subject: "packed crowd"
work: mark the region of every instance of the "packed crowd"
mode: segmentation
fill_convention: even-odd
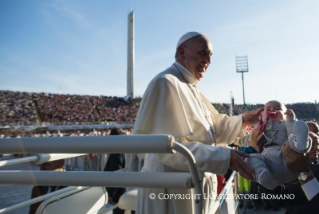
[[[88,130],[90,129],[82,130],[64,130],[66,131],[54,130],[41,129],[38,129],[29,131],[13,130],[15,131],[9,130],[0,130],[0,138],[12,138],[33,137],[64,137],[91,136],[105,136],[110,134],[110,129],[103,129],[95,130],[97,129]],[[122,129],[123,133],[123,135],[131,135],[132,133],[132,128],[128,128],[130,129]]]
[[[92,103],[96,106],[97,110],[99,113],[102,121],[124,122],[133,123],[135,122],[136,114],[137,116],[138,107],[136,104],[130,103],[124,100],[124,98],[110,97],[91,97]]]
[[[286,104],[287,108],[293,110],[298,118],[302,120],[318,120],[319,116],[318,110],[316,109],[316,105],[312,103],[297,103],[293,104]],[[237,115],[242,114],[245,112],[255,110],[264,106],[263,104],[250,104],[242,105],[244,104],[240,104],[238,105],[234,105],[233,108],[233,115]],[[221,113],[229,115],[229,111],[230,105],[225,103],[213,103],[214,106],[219,113]]]
[[[37,105],[42,121],[43,122],[47,122],[57,124],[66,124],[70,123],[75,124],[85,124],[89,122],[97,123],[101,122],[97,112],[93,107],[91,102],[88,96],[71,95],[67,95],[49,94],[39,93],[41,94],[33,94],[32,96],[34,101]]]
[[[0,126],[11,125],[27,125],[36,124],[37,122],[36,111],[35,113],[34,105],[29,94],[25,92],[0,91]]]
[[[230,105],[225,103],[221,104],[222,103],[213,103],[213,105],[219,113],[225,114],[229,115],[229,111]]]
[[[0,126],[13,125],[34,125],[40,122],[48,123],[56,125],[87,124],[96,124],[109,122],[134,124],[138,110],[138,105],[120,97],[94,96],[68,95],[37,93],[31,94],[24,92],[0,91]],[[319,108],[314,103],[296,103],[294,104],[287,104],[287,107],[293,109],[298,119],[305,120],[319,120]],[[264,106],[262,104],[248,104],[244,105],[233,105],[233,115],[238,115],[248,111],[254,110]],[[229,115],[230,103],[213,103],[218,112]]]
[[[293,109],[298,118],[302,118],[305,120],[311,120],[314,118],[319,118],[319,114],[317,110],[315,105],[311,103],[296,103],[294,104],[286,104],[287,108],[289,109]]]

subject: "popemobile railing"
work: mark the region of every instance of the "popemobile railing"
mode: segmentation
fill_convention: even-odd
[[[0,151],[4,154],[38,154],[33,156],[29,157],[5,161],[0,161],[1,166],[33,161],[38,164],[44,162],[90,154],[117,153],[130,153],[134,154],[145,153],[171,153],[180,152],[187,160],[190,173],[177,173],[173,172],[157,173],[125,172],[125,177],[121,171],[114,172],[94,171],[24,171],[0,170],[0,185],[27,185],[50,186],[69,186],[69,187],[0,210],[0,213],[7,213],[12,211],[49,198],[60,194],[75,193],[89,187],[102,187],[163,188],[186,189],[194,188],[194,193],[198,197],[194,200],[195,214],[218,213],[222,213],[222,208],[224,200],[222,196],[212,204],[205,212],[203,206],[203,193],[201,176],[197,171],[195,158],[192,154],[186,147],[179,143],[170,135],[133,135],[127,136],[123,135],[113,136],[92,136],[77,138],[52,138],[48,137],[40,138],[12,138],[0,139]],[[234,187],[233,181],[237,173],[234,172],[220,195],[226,195],[233,191]],[[234,212],[238,211],[238,202],[235,201]]]
[[[86,153],[172,153],[179,152],[187,159],[190,171],[190,173],[153,173],[125,172],[125,177],[122,172],[77,171],[64,171],[60,172],[54,171],[15,171],[11,170],[5,171],[0,171],[0,185],[27,185],[50,186],[89,186],[112,187],[132,187],[190,189],[194,187],[194,193],[200,196],[202,196],[201,184],[194,157],[186,147],[174,141],[174,137],[167,135],[135,135],[131,136],[97,136],[77,138],[18,138],[0,139],[0,151],[4,154],[22,154],[45,153],[73,153],[77,154]],[[195,205],[195,213],[202,213],[202,197],[199,197],[194,201]]]

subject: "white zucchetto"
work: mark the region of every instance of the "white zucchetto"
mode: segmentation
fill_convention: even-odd
[[[194,37],[204,35],[204,34],[197,32],[189,32],[185,34],[179,39],[179,40],[176,47],[177,48],[183,43]]]

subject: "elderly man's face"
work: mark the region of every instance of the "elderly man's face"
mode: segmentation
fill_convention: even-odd
[[[211,60],[210,58],[212,54],[212,45],[211,43],[206,36],[199,36],[193,39],[195,40],[191,43],[190,47],[184,49],[185,53],[184,52],[185,56],[184,65],[189,72],[198,80],[202,79],[207,69],[210,64]]]

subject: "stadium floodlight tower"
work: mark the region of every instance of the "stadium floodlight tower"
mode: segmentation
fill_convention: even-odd
[[[135,59],[134,40],[134,13],[133,11],[129,13],[128,18],[128,37],[127,56],[127,97],[135,98],[134,97],[134,69]]]
[[[248,59],[247,55],[245,56],[236,56],[236,72],[238,73],[242,73],[242,80],[243,94],[243,98],[244,106],[246,106],[245,101],[244,84],[244,75],[243,75],[244,73],[249,71],[248,64]]]

